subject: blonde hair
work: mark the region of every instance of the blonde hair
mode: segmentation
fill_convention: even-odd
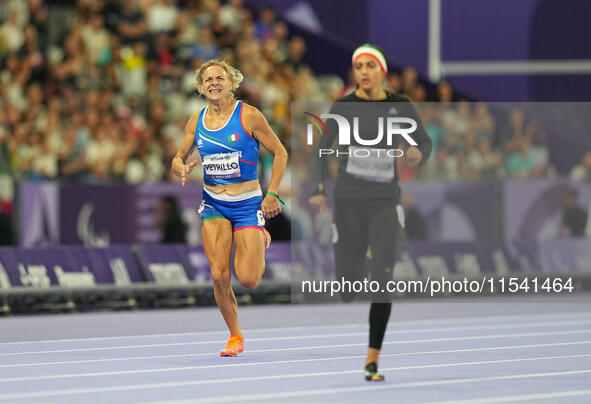
[[[202,95],[201,88],[203,81],[203,72],[208,68],[212,66],[219,66],[223,68],[225,72],[227,77],[230,81],[232,86],[231,91],[231,96],[234,97],[235,96],[234,91],[237,89],[244,78],[241,72],[237,69],[228,64],[226,61],[218,59],[213,59],[204,63],[196,70],[195,75],[195,84],[198,92]]]

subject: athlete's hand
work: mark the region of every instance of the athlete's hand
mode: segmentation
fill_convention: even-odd
[[[185,186],[187,178],[187,177],[198,163],[198,161],[194,161],[188,164],[184,164],[179,166],[179,172],[181,179],[182,186]]]
[[[406,152],[406,160],[408,165],[412,167],[419,165],[422,159],[422,152],[415,146],[410,146]]]
[[[310,205],[314,208],[314,210],[318,212],[322,212],[325,208],[326,204],[326,199],[325,195],[319,194],[312,196],[309,200]]]
[[[277,215],[281,212],[281,206],[278,198],[270,194],[266,194],[266,195],[262,202],[261,206],[261,210],[266,218],[271,218]]]

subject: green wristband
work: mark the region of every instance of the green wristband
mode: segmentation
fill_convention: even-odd
[[[285,205],[285,203],[280,197],[278,194],[268,191],[267,190],[267,194],[269,194],[276,197],[282,205]]]

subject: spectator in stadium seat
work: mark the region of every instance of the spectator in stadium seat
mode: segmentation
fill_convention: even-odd
[[[31,165],[32,177],[40,179],[50,180],[57,178],[57,152],[53,147],[48,135],[41,136],[40,143],[41,141],[41,150],[37,156],[33,160]]]
[[[533,166],[532,174],[535,176],[544,176],[548,175],[551,169],[549,155],[549,151],[546,143],[547,135],[535,122],[531,122],[526,129],[527,136],[531,139],[531,143],[529,155],[532,160]]]
[[[481,169],[480,165],[474,163],[481,163],[480,155],[477,149],[477,139],[475,134],[473,131],[469,131],[464,137],[465,153],[466,158],[465,165],[465,171],[467,178],[472,179],[479,179],[481,176]]]
[[[3,39],[4,45],[9,52],[15,52],[19,50],[24,43],[25,39],[24,37],[23,26],[24,23],[19,16],[18,10],[11,10],[9,19],[2,25],[1,30],[3,35]]]
[[[121,40],[122,44],[127,45],[140,41],[144,41],[148,32],[148,26],[143,13],[139,8],[137,4],[137,0],[122,0],[122,5],[118,15],[117,32]]]
[[[421,178],[427,180],[431,180],[458,181],[460,171],[458,159],[455,154],[449,152],[446,147],[440,147],[435,154],[435,158],[427,162],[421,171]]]
[[[453,133],[462,136],[467,133],[471,126],[471,112],[469,103],[465,101],[457,102],[453,107],[447,106],[442,115],[442,124],[443,128],[446,133]]]
[[[120,80],[123,94],[127,97],[136,96],[144,96],[147,91],[147,50],[145,44],[138,42],[134,42],[131,48],[124,48],[121,52],[121,64],[123,68],[120,70],[121,74]]]
[[[28,83],[34,82],[43,83],[45,79],[45,58],[39,45],[37,30],[33,25],[27,25],[24,30],[24,34],[25,42],[18,52],[19,57],[27,63],[30,70],[30,75]]]
[[[560,237],[584,237],[584,234],[588,218],[588,214],[587,211],[577,204],[578,191],[572,189],[567,191],[564,197],[562,225],[560,231]]]
[[[242,20],[241,15],[243,11],[243,0],[228,0],[227,4],[223,5],[220,9],[218,17],[220,23],[228,29],[236,33],[240,31],[242,27]]]
[[[259,41],[263,42],[273,37],[274,33],[274,26],[276,15],[274,9],[269,7],[263,7],[259,13],[259,18],[256,24],[256,36]]]
[[[522,136],[515,139],[515,150],[509,156],[506,163],[506,168],[509,176],[526,178],[532,175],[534,166],[533,165],[533,161],[530,155],[530,141],[526,136]]]
[[[453,100],[453,91],[451,86],[448,82],[443,80],[438,83],[437,90],[437,101],[443,104],[442,106],[447,107],[447,104],[451,103]]]
[[[64,45],[64,59],[57,65],[53,68],[53,75],[54,79],[57,79],[58,85],[62,87],[62,90],[79,90],[79,84],[77,78],[84,68],[86,61],[86,51],[81,40],[80,31],[75,31],[66,38]]]
[[[179,11],[175,4],[175,0],[152,0],[152,1],[148,8],[146,15],[146,19],[149,32],[153,34],[164,33],[169,33],[173,31]]]
[[[394,93],[399,93],[401,92],[402,84],[400,76],[397,73],[393,72],[388,72],[387,76],[386,77],[387,85],[389,90]]]
[[[204,60],[215,59],[219,56],[219,49],[215,41],[212,30],[208,27],[202,27],[199,32],[199,38],[198,42],[194,44],[191,50],[191,58],[199,58]]]
[[[437,107],[434,103],[427,103],[419,106],[420,108],[421,115],[424,125],[433,145],[433,152],[435,152],[445,143],[445,133],[442,128],[440,121],[441,109]]]
[[[299,37],[295,37],[290,40],[289,45],[289,56],[287,61],[287,65],[291,67],[294,72],[298,73],[302,69],[308,69],[308,67],[303,61],[303,57],[306,51],[306,46],[303,38]]]
[[[278,63],[284,63],[288,59],[289,53],[289,44],[288,37],[289,33],[287,25],[281,21],[277,21],[274,25],[273,38],[277,43],[277,59]]]
[[[40,51],[43,55],[47,51],[49,43],[48,20],[48,15],[49,15],[47,7],[42,0],[29,0],[28,4],[29,6],[29,21],[35,28],[37,33]]]
[[[478,172],[478,178],[495,178],[502,175],[502,156],[498,153],[492,150],[489,141],[484,139],[477,142],[476,150],[471,152],[467,157],[467,162],[470,166],[470,167]]]
[[[513,108],[509,114],[509,128],[500,131],[500,143],[504,145],[504,151],[506,155],[509,155],[520,147],[521,140],[525,135],[525,118],[522,110],[518,108]]]
[[[425,102],[426,100],[426,92],[425,88],[422,84],[418,83],[411,89],[410,99],[414,102]]]
[[[575,181],[582,180],[591,179],[591,151],[586,151],[583,155],[579,164],[572,168],[569,175],[570,179]]]
[[[490,142],[492,141],[494,136],[495,130],[495,120],[491,115],[485,102],[477,102],[474,109],[474,113],[472,117],[472,125],[471,129],[476,133],[478,140],[486,140]]]
[[[88,19],[88,23],[82,28],[81,33],[85,48],[89,54],[90,59],[93,63],[101,65],[107,65],[111,58],[110,37],[108,32],[104,26],[104,21],[102,17],[99,13],[94,13]]]
[[[100,127],[93,131],[93,139],[86,149],[84,155],[85,162],[93,178],[100,181],[104,181],[108,179],[109,175],[109,170],[115,151],[115,146],[109,137],[106,127]]]
[[[84,162],[83,149],[77,139],[77,131],[75,126],[71,125],[64,132],[62,146],[58,154],[58,170],[61,178],[67,180],[79,180],[83,177],[85,166]]]
[[[195,2],[197,5],[197,9],[193,20],[193,24],[199,29],[206,27],[212,27],[215,17],[219,13],[220,5],[218,0],[203,0],[199,2]]]
[[[405,66],[402,71],[402,87],[401,91],[409,100],[412,96],[412,90],[418,82],[418,74],[415,68],[411,66]]]

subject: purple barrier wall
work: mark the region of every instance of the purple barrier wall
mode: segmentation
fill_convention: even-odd
[[[0,290],[12,287],[23,287],[46,288],[53,286],[68,288],[76,288],[91,287],[102,284],[124,286],[140,282],[149,282],[161,285],[187,285],[192,282],[205,283],[209,284],[211,278],[209,264],[202,247],[178,245],[141,245],[133,247],[141,265],[138,266],[130,248],[126,246],[116,246],[104,248],[94,248],[79,246],[55,247],[30,249],[18,248],[0,248]],[[266,254],[266,270],[262,278],[272,280],[289,282],[291,278],[292,257],[290,243],[273,242]]]
[[[434,183],[408,182],[401,185],[403,192],[408,192],[413,195],[414,204],[424,216],[428,224],[430,239],[441,241],[462,240],[501,239],[500,234],[495,223],[499,220],[498,208],[501,196],[495,191],[495,187],[493,183],[468,182],[464,183]]]
[[[132,239],[135,229],[134,223],[132,219],[134,214],[134,187],[126,185],[101,185],[79,184],[60,185],[60,244],[79,244],[103,246],[125,242]]]
[[[568,189],[575,189],[579,192],[578,201],[581,207],[588,209],[591,204],[591,182],[570,182],[565,179],[541,179],[537,180],[509,180],[504,183],[504,238],[508,240],[523,239],[552,239],[558,237],[562,219],[563,199]]]
[[[544,272],[553,273],[578,274],[588,274],[591,270],[591,243],[587,240],[547,240],[539,242],[539,249],[541,265]]]
[[[0,279],[4,273],[12,286],[17,286],[41,288],[56,286],[67,288],[91,287],[101,284],[111,284],[119,286],[124,286],[134,282],[144,281],[142,277],[128,247],[117,246],[104,249],[77,247],[56,247],[32,249],[12,248],[0,248]]]
[[[60,243],[93,246],[105,246],[111,244],[157,242],[161,234],[155,225],[153,210],[156,203],[162,196],[170,194],[175,195],[194,235],[190,241],[196,245],[199,241],[200,231],[199,220],[195,207],[200,201],[199,185],[185,188],[171,184],[159,184],[136,186],[109,186],[71,185],[61,188],[53,184],[23,184],[20,201],[21,241],[24,247],[55,245]],[[433,241],[469,241],[495,239],[533,239],[556,238],[560,227],[563,198],[568,187],[579,190],[579,204],[586,209],[591,205],[591,182],[570,183],[564,178],[532,180],[507,180],[501,189],[498,183],[428,183],[410,182],[402,184],[402,190],[414,195],[414,204],[423,215],[428,225],[429,239]],[[312,188],[306,183],[299,185],[300,208],[293,211],[294,229],[299,229],[297,223],[315,223],[317,216],[307,202]],[[327,226],[310,226],[309,233],[297,236],[316,240],[331,222],[330,214],[322,216]],[[332,201],[331,186],[327,186],[328,201]]]
[[[192,281],[205,278],[206,274],[197,272],[201,268],[189,264],[184,246],[178,245],[146,245],[136,247],[136,252],[142,268],[145,278],[150,282],[154,282],[158,284],[166,284],[185,285]]]
[[[124,286],[145,280],[160,285],[188,285],[193,282],[210,284],[209,266],[201,247],[171,246],[138,246],[136,250],[143,270],[138,269],[128,247],[117,247],[98,249],[72,246],[68,247],[37,249],[0,248],[0,290],[15,287],[46,288],[53,286],[65,288],[85,288],[103,284]],[[395,279],[416,279],[422,277],[457,276],[471,278],[485,276],[536,276],[544,274],[582,276],[591,276],[591,243],[587,240],[548,240],[536,242],[519,240],[514,242],[489,241],[469,242],[405,242],[395,269]],[[334,262],[332,245],[313,242],[296,242],[292,243],[274,243],[267,253],[267,268],[264,279],[288,282],[306,279],[331,279],[334,275]]]
[[[194,243],[200,241],[200,220],[196,212],[202,197],[202,188],[200,184],[190,183],[184,187],[175,183],[161,183],[157,184],[142,184],[134,187],[133,211],[134,217],[134,226],[135,232],[131,242],[146,243],[157,243],[162,236],[156,227],[155,222],[154,210],[159,200],[164,196],[169,195],[173,196],[176,200],[185,220],[189,225],[188,238],[187,242]]]
[[[199,219],[196,211],[201,199],[201,186],[193,183],[183,187],[177,184],[169,183],[142,185],[109,185],[25,183],[21,185],[19,201],[19,223],[21,246],[26,247],[33,247],[62,244],[83,244],[89,246],[105,246],[122,243],[157,243],[162,235],[156,226],[154,210],[159,200],[164,196],[171,195],[176,198],[185,220],[189,224],[188,241],[193,244],[199,243],[200,235]]]
[[[591,243],[586,240],[551,240],[538,242],[512,242],[490,241],[468,242],[407,242],[403,244],[402,250],[394,271],[395,279],[416,279],[426,277],[438,277],[452,275],[469,278],[487,276],[526,276],[548,274],[591,275]],[[294,243],[293,250],[295,279],[331,279],[334,275],[334,263],[332,245],[324,245],[308,242]]]
[[[429,239],[436,241],[495,239],[502,238],[500,226],[500,208],[502,201],[502,195],[497,191],[494,183],[467,182],[462,183],[406,182],[401,185],[402,190],[411,194],[414,200],[414,204],[423,216],[428,226]],[[323,220],[323,225],[313,226],[314,234],[304,234],[304,237],[318,241],[325,228],[331,224],[331,214],[324,214],[321,219],[317,219],[319,215],[314,212],[307,201],[312,194],[313,187],[309,183],[298,184],[300,209],[298,209],[292,220],[305,222]],[[327,208],[332,209],[333,204],[332,183],[326,182]]]
[[[292,278],[292,250],[291,243],[281,242],[272,242],[269,248],[266,252],[266,268],[262,278],[271,280],[290,282]]]
[[[58,244],[60,240],[60,210],[59,185],[54,183],[21,183],[20,188],[17,210],[19,217],[20,241],[20,245],[25,246],[41,246]]]

